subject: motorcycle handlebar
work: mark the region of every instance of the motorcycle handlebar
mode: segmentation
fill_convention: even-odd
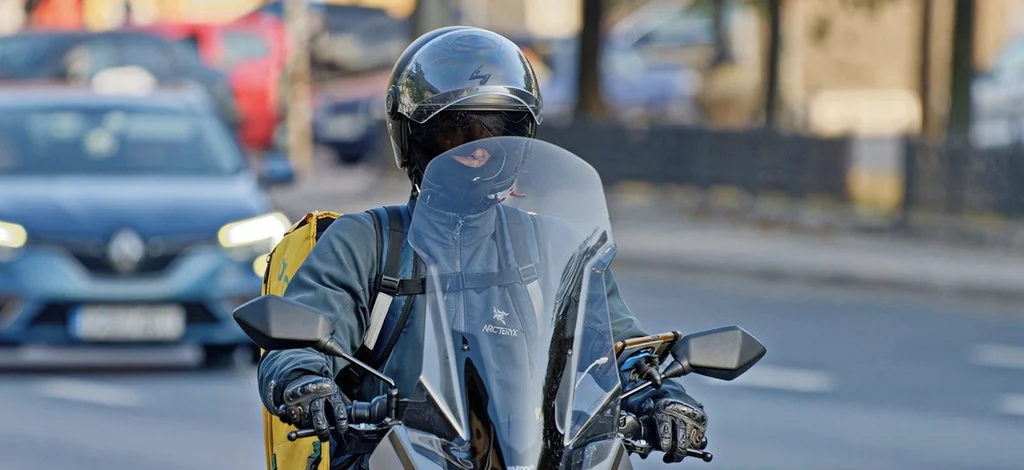
[[[646,417],[638,417],[630,413],[623,412],[620,417],[620,433],[624,436],[627,443],[627,447],[631,452],[636,453],[645,459],[652,449],[650,443],[652,440],[657,439],[657,427],[653,419]],[[686,449],[686,456],[699,458],[705,462],[712,462],[713,456],[711,453],[695,449]]]
[[[650,442],[658,436],[657,426],[653,419],[645,417],[640,419],[642,435],[644,440]],[[686,449],[686,456],[699,458],[705,462],[711,462],[713,458],[713,453],[695,449]]]
[[[368,402],[355,401],[347,407],[348,424],[374,424],[382,422],[388,417],[388,396],[379,396]],[[657,437],[657,429],[653,419],[646,417],[640,418],[627,413],[620,423],[621,429],[628,439],[637,439],[649,442]],[[314,429],[304,429],[287,433],[287,438],[291,441],[317,435]],[[689,448],[686,452],[687,456],[698,458],[706,462],[711,462],[713,458],[712,453]],[[336,427],[332,426],[330,430],[334,431]]]
[[[379,396],[368,402],[353,401],[347,408],[348,424],[375,424],[384,421],[388,415],[388,401],[386,396]],[[287,435],[288,441],[294,441],[298,439],[315,436],[317,432],[313,429],[302,429],[297,431],[290,431]],[[330,428],[333,432],[336,427],[332,426]]]

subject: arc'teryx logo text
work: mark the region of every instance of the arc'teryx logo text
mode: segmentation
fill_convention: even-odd
[[[519,330],[513,328],[494,326],[496,325],[485,325],[482,330],[483,332],[505,336],[517,337]]]

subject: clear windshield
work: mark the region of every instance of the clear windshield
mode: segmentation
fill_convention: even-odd
[[[428,285],[422,372],[404,423],[442,438],[444,449],[418,447],[425,453],[459,468],[513,468],[550,468],[589,442],[613,436],[617,430],[618,399],[620,390],[607,305],[604,273],[615,251],[601,180],[594,168],[572,153],[543,141],[518,137],[494,137],[471,142],[435,158],[427,168],[407,238],[425,265]]]

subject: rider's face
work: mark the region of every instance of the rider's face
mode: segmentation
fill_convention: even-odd
[[[464,165],[473,168],[480,168],[488,162],[490,158],[490,154],[486,149],[478,148],[469,155],[467,156],[454,156],[455,160]]]

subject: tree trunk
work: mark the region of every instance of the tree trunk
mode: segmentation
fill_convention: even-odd
[[[725,25],[725,11],[731,5],[728,5],[729,0],[719,0],[711,3],[714,34],[714,38],[715,54],[711,64],[713,67],[729,63],[733,60],[731,46]]]
[[[582,0],[582,24],[579,41],[578,84],[576,110],[577,116],[596,117],[606,116],[608,110],[601,94],[600,73],[600,59],[601,21],[603,13],[603,0]]]
[[[971,119],[971,81],[973,77],[975,5],[974,0],[956,0],[955,10],[954,41],[953,57],[951,63],[950,100],[951,98],[947,135],[947,139],[960,140],[966,139],[969,134]]]
[[[413,38],[417,38],[422,35],[439,28],[447,26],[453,25],[455,19],[451,3],[443,0],[416,0],[414,8],[410,16],[410,21],[414,33]]]
[[[288,59],[288,98],[286,112],[287,145],[289,157],[300,174],[305,177],[311,176],[313,169],[312,112],[312,103],[310,76],[309,15],[305,0],[285,0],[284,11],[286,27],[295,47]]]
[[[778,107],[781,49],[781,0],[767,0],[767,10],[769,26],[769,35],[767,69],[767,83],[765,89],[765,127],[772,129],[777,128],[778,114]]]
[[[933,4],[933,0],[923,0],[922,5],[920,53],[919,98],[921,109],[921,135],[926,138],[932,135],[931,122],[931,49]]]

